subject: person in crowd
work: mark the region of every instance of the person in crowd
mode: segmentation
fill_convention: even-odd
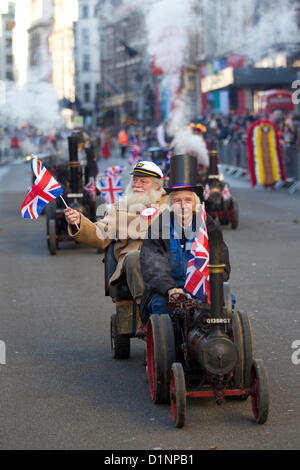
[[[11,143],[10,145],[14,156],[17,156],[20,150],[20,141],[17,135],[15,133],[11,139]]]
[[[111,148],[112,144],[111,141],[111,137],[110,133],[108,129],[104,129],[104,130],[102,134],[102,150],[101,148],[103,158],[106,159],[110,158],[111,154]]]
[[[125,129],[121,129],[119,133],[118,134],[118,141],[120,148],[121,154],[121,158],[124,159],[125,159],[128,145],[128,136]]]

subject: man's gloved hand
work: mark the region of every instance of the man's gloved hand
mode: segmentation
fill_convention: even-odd
[[[186,295],[182,288],[173,288],[171,289],[169,289],[168,292],[169,300],[174,301],[178,299],[181,294]]]

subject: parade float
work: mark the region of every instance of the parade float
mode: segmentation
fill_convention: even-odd
[[[279,139],[275,124],[271,121],[267,120],[261,120],[253,123],[249,128],[247,132],[247,140],[248,164],[251,183],[252,187],[261,184],[266,188],[273,188],[275,184],[280,181],[285,181],[285,173]]]

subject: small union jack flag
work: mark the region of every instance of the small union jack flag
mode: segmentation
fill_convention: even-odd
[[[115,176],[119,175],[125,170],[125,166],[119,165],[115,166],[113,166],[109,167],[104,170],[104,175],[107,176]]]
[[[121,181],[120,176],[104,176],[99,179],[100,187],[101,194],[103,195],[107,204],[113,204],[118,201],[119,197],[122,195],[123,191],[121,185]]]
[[[228,200],[231,199],[232,196],[231,195],[228,184],[225,184],[223,189],[222,191],[222,195],[224,200]]]
[[[210,196],[210,188],[208,184],[206,184],[204,190],[204,200],[208,200]]]
[[[33,158],[31,162],[31,167],[37,177],[31,189],[27,195],[21,207],[21,213],[23,218],[33,219],[36,220],[43,210],[46,205],[47,204],[58,197],[63,193],[63,189],[59,183],[54,178],[48,170],[44,166],[38,158]]]
[[[95,185],[94,178],[91,178],[90,182],[85,186],[84,187],[85,190],[94,201],[96,200],[96,189]]]
[[[191,250],[190,259],[188,263],[186,275],[185,286],[186,290],[196,297],[204,301],[204,296],[206,293],[208,300],[210,304],[209,270],[208,266],[209,264],[209,245],[206,221],[206,215],[204,205],[202,205],[202,211],[199,231],[193,242]]]
[[[142,160],[142,156],[140,147],[137,139],[135,138],[137,137],[133,137],[131,147],[131,153],[129,161],[131,167],[134,167],[139,160]]]
[[[165,162],[165,164],[169,164],[172,156],[173,155],[172,151],[168,151]]]

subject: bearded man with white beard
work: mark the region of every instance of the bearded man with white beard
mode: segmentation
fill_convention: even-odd
[[[153,221],[166,207],[165,203],[167,195],[163,188],[163,173],[157,165],[148,161],[143,161],[136,164],[131,174],[132,179],[125,192],[118,202],[112,205],[102,220],[93,223],[82,214],[71,208],[65,209],[65,217],[68,223],[68,231],[75,241],[86,244],[97,249],[104,249],[115,240],[114,255],[117,261],[117,267],[109,281],[111,286],[117,284],[125,273],[127,283],[133,298],[139,305],[144,289],[144,285],[140,269],[140,251],[143,240],[148,231],[148,227]]]

